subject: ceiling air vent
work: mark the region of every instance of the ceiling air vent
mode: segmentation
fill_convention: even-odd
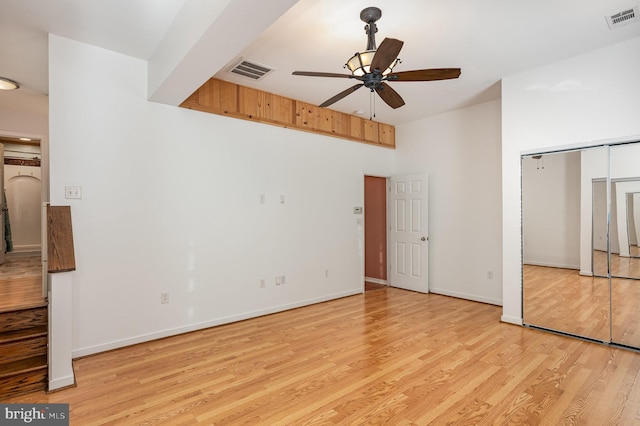
[[[605,17],[610,30],[626,25],[631,23],[640,21],[640,13],[637,5],[632,8],[625,10],[610,16]]]
[[[265,65],[257,63],[251,60],[244,58],[242,58],[239,62],[230,69],[230,72],[250,78],[254,80],[259,80],[266,76],[266,75],[274,70],[274,69]]]

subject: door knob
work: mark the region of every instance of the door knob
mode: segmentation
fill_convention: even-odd
[[[421,236],[421,241],[426,241],[427,239],[427,238],[423,236],[422,238]]]

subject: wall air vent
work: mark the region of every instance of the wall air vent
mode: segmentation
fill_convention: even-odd
[[[259,80],[261,79],[274,70],[274,69],[270,67],[245,58],[242,58],[239,62],[234,65],[230,70],[230,72],[255,80]]]
[[[605,16],[609,29],[612,30],[628,24],[640,21],[640,11],[637,5],[632,8],[625,10],[610,16]]]

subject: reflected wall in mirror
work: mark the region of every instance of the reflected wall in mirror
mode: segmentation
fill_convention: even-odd
[[[637,215],[640,210],[640,196],[640,168],[638,160],[640,156],[640,143],[623,145],[610,147],[611,165],[611,216],[615,214],[618,225],[616,232],[611,229],[611,240],[617,240],[619,248],[618,253],[611,252],[611,278],[612,342],[618,344],[636,348],[640,348],[640,258],[636,257],[638,250],[638,235],[636,230],[640,221]]]
[[[638,242],[640,241],[640,215],[640,192],[632,192],[626,194],[627,216],[627,231],[629,242],[629,249],[630,257],[636,258],[640,257],[640,250]]]
[[[523,290],[523,320],[526,324],[602,341],[610,341],[609,280],[593,276],[592,234],[597,234],[592,220],[594,180],[605,180],[604,195],[608,169],[608,153],[605,147],[586,150],[564,152],[522,157]],[[604,254],[607,246],[606,200],[605,195],[604,216]]]
[[[607,182],[606,178],[600,179],[592,179],[592,251],[592,272],[594,276],[607,278],[609,273],[609,259],[608,255],[609,247],[609,241],[608,237],[609,227],[608,218],[609,210],[608,203]]]

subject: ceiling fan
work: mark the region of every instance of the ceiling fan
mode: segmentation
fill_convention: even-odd
[[[386,37],[377,49],[374,35],[377,31],[376,21],[380,19],[382,12],[378,7],[369,7],[362,10],[359,18],[368,25],[364,26],[368,37],[367,47],[365,51],[356,53],[344,66],[350,70],[351,74],[305,71],[293,71],[293,75],[355,79],[361,82],[341,92],[322,103],[319,107],[326,107],[340,100],[363,86],[369,88],[372,92],[376,92],[384,102],[394,109],[402,106],[406,103],[402,98],[387,82],[428,81],[452,79],[458,78],[461,73],[460,68],[447,68],[415,70],[398,72],[393,72],[393,68],[400,62],[398,55],[403,45],[403,41]]]

